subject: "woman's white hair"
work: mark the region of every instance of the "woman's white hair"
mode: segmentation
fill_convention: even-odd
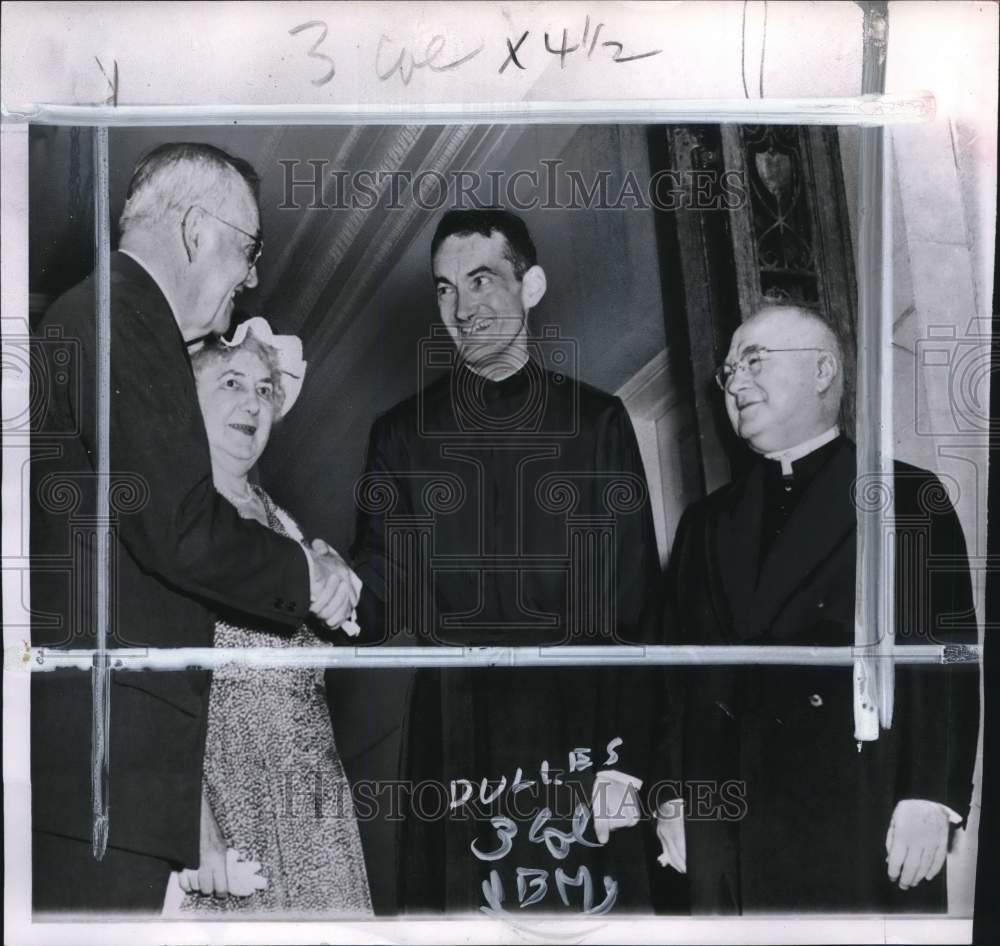
[[[251,330],[247,333],[243,342],[238,345],[229,345],[222,343],[218,337],[212,337],[206,340],[201,348],[191,355],[191,365],[197,379],[207,368],[216,363],[229,361],[238,353],[246,351],[257,356],[269,373],[274,391],[274,421],[278,422],[285,399],[285,389],[277,349],[258,338]]]
[[[157,147],[143,158],[136,167],[127,192],[125,206],[119,221],[120,232],[124,234],[131,228],[154,226],[170,220],[172,216],[179,219],[192,205],[200,205],[211,211],[216,210],[245,187],[256,200],[259,179],[251,164],[211,145],[192,143],[172,143]]]

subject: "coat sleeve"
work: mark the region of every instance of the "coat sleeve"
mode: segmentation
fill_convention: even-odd
[[[355,538],[351,550],[352,563],[364,586],[358,607],[359,622],[362,629],[362,643],[370,644],[385,643],[403,647],[420,630],[414,626],[414,615],[402,613],[402,603],[412,601],[409,595],[393,595],[393,601],[389,601],[390,589],[400,589],[410,582],[409,563],[403,559],[400,549],[389,550],[386,533],[387,517],[412,512],[410,497],[398,474],[410,467],[403,439],[393,428],[389,418],[384,415],[375,420],[370,433],[365,469],[355,488],[355,501],[357,512]]]
[[[605,492],[605,501],[614,516],[615,531],[616,586],[613,592],[616,598],[615,623],[616,642],[628,645],[660,643],[660,634],[656,619],[660,580],[660,568],[647,479],[632,423],[623,403],[616,399],[601,437],[596,461],[598,473],[604,474],[609,485]]]
[[[897,475],[897,644],[974,645],[979,641],[966,546],[960,522],[941,482],[934,475]],[[898,666],[894,725],[900,726],[901,754],[897,799],[918,798],[941,802],[966,818],[970,808],[979,722],[979,675],[977,663],[936,666]],[[915,526],[900,525],[901,510]],[[899,544],[910,533],[908,548]]]
[[[133,286],[112,286],[110,422],[111,501],[120,540],[139,566],[185,594],[264,619],[296,626],[308,611],[310,597],[308,567],[301,545],[243,518],[215,491],[204,425],[194,396],[189,364],[175,339],[171,346],[150,327],[149,304]],[[79,419],[81,439],[94,464],[96,455],[96,354],[91,321],[74,314],[67,319],[79,329],[84,370],[76,392],[79,399],[94,398],[94,404],[76,403],[70,408]]]

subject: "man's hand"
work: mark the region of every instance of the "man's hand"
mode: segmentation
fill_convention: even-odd
[[[908,890],[923,881],[933,879],[944,865],[947,854],[949,831],[949,818],[942,806],[935,802],[917,799],[899,801],[894,810],[886,838],[888,874],[891,881],[898,882],[899,889]]]
[[[603,770],[595,775],[592,791],[591,804],[593,823],[597,840],[602,844],[607,843],[611,831],[632,826],[638,823],[641,813],[641,805],[635,793],[642,783],[639,779],[611,770]]]
[[[340,555],[322,540],[314,539],[309,551],[313,565],[313,579],[310,610],[333,629],[350,620],[360,595],[361,581]]]
[[[686,844],[683,814],[683,800],[679,799],[663,802],[658,806],[656,834],[661,843],[662,853],[656,858],[662,867],[670,866],[680,873],[686,873]]]

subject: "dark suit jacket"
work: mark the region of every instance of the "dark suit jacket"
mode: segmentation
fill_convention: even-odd
[[[186,348],[165,297],[145,270],[132,259],[117,252],[111,258],[111,387],[110,410],[112,560],[109,647],[212,646],[215,610],[233,609],[292,630],[305,617],[309,602],[308,566],[299,545],[239,516],[213,488],[209,450]],[[57,300],[38,326],[34,337],[31,489],[32,641],[35,646],[91,648],[95,643],[96,323],[93,275]],[[110,845],[194,867],[198,858],[199,803],[209,680],[208,672],[116,672],[111,690]],[[90,839],[91,697],[90,674],[70,672],[32,675],[32,749],[33,827],[75,838]]]
[[[943,908],[944,877],[903,894],[886,880],[884,839],[893,808],[901,798],[939,800],[964,816],[969,808],[978,719],[977,670],[897,665],[893,728],[859,750],[854,735],[851,667],[779,667],[695,669],[676,672],[683,683],[683,777],[688,783],[687,838],[692,907],[695,912],[837,910],[880,912]],[[854,444],[842,438],[808,486],[764,561],[760,560],[765,461],[757,461],[749,473],[690,507],[681,518],[668,575],[677,613],[669,625],[678,642],[704,644],[852,645],[854,640],[856,512],[851,491],[856,477]],[[897,643],[976,643],[977,633],[965,547],[960,525],[941,482],[929,472],[899,463],[895,473]]]

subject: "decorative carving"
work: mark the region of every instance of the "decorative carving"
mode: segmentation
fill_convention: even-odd
[[[941,662],[946,665],[963,663],[965,664],[978,662],[979,658],[979,648],[973,646],[961,644],[948,644],[943,647]]]
[[[751,221],[762,295],[766,298],[780,301],[815,302],[819,299],[819,284],[813,244],[813,221],[805,188],[799,139],[800,130],[791,126],[746,126],[743,130],[743,142],[746,154],[745,164],[751,207]]]

